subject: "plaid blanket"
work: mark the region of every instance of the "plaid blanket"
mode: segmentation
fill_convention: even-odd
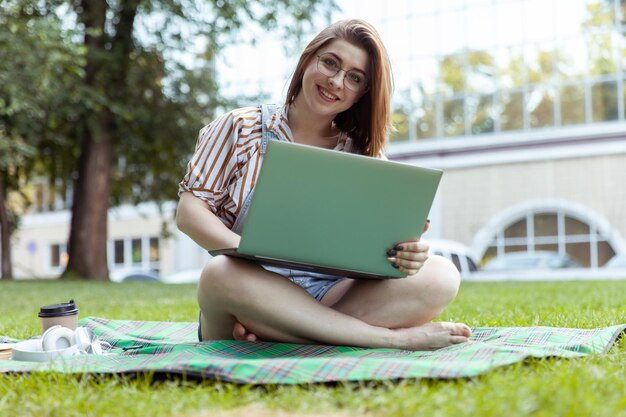
[[[126,373],[149,372],[183,375],[246,384],[291,384],[342,381],[433,378],[444,379],[476,376],[498,367],[515,363],[530,357],[540,358],[551,357],[573,358],[606,352],[626,328],[626,324],[596,329],[582,329],[539,327],[474,328],[470,342],[430,352],[416,352],[393,349],[367,349],[343,346],[309,345],[221,340],[201,343],[197,341],[197,323],[128,321],[90,317],[81,320],[80,325],[92,328],[98,338],[113,344],[112,353],[106,356],[82,355],[47,363],[22,362],[13,360],[0,360],[0,372],[20,372],[49,371],[83,373]],[[11,343],[17,340],[0,336],[0,342]]]

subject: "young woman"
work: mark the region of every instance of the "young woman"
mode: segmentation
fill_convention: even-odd
[[[382,158],[390,123],[391,72],[386,51],[375,29],[363,20],[346,20],[330,25],[312,40],[301,55],[289,87],[285,104],[275,109],[251,107],[234,110],[218,118],[200,132],[195,151],[180,186],[180,199],[177,215],[177,226],[206,250],[238,246],[242,222],[247,210],[246,202],[251,197],[263,155],[262,142],[270,138]],[[432,322],[456,296],[460,281],[456,268],[444,258],[428,255],[428,245],[424,240],[401,242],[387,253],[389,262],[409,276],[403,279],[377,280],[356,280],[335,276],[277,268],[230,257],[218,256],[209,261],[201,274],[197,293],[200,311],[199,340],[223,339],[258,340],[429,350],[467,341],[471,331],[466,325],[458,323]]]

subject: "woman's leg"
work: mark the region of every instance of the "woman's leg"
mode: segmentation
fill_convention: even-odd
[[[431,255],[417,274],[403,279],[373,280],[345,280],[332,287],[321,301],[336,310],[359,319],[373,325],[391,328],[404,328],[424,325],[440,315],[444,308],[452,302],[456,296],[460,285],[460,276],[458,270],[447,258]]]
[[[369,347],[396,347],[415,350],[436,348],[466,341],[469,334],[469,328],[462,324],[446,323],[425,333],[422,328],[411,328],[392,330],[380,325],[373,325],[327,306],[315,300],[304,290],[283,277],[265,270],[258,265],[243,260],[220,256],[211,260],[204,269],[198,287],[198,299],[202,313],[202,324],[203,340],[232,338],[233,323],[239,322],[248,330],[262,339],[285,342],[311,342]],[[349,291],[341,298],[347,297]]]

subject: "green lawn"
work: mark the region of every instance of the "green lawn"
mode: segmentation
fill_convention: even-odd
[[[148,375],[135,378],[44,374],[0,376],[0,416],[125,416],[181,416],[190,417],[213,416],[452,416],[626,416],[626,349],[621,341],[608,354],[572,360],[551,360],[532,361],[499,369],[476,379],[448,381],[417,381],[299,386],[248,387],[222,383],[155,379]],[[626,323],[626,281],[597,282],[507,283],[464,283],[458,298],[440,319],[465,322],[471,326],[529,326],[536,325],[590,328]],[[75,299],[80,309],[80,317],[95,316],[119,319],[174,321],[194,321],[197,316],[194,285],[114,284],[71,282],[0,282],[0,334],[18,338],[25,338],[41,333],[37,316],[38,306]]]

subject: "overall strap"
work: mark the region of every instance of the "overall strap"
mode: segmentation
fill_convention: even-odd
[[[270,120],[277,108],[277,105],[267,104],[260,105],[261,111],[262,134],[260,154],[261,152],[260,163],[262,163],[266,150],[268,141],[274,139],[279,140],[278,136],[272,131],[267,128],[266,122]],[[242,207],[236,220],[231,229],[234,233],[241,234],[244,226],[244,221],[247,215],[254,191],[253,189],[251,191],[243,202]]]
[[[261,110],[262,134],[261,149],[261,155],[264,155],[266,151],[268,140],[274,139],[279,140],[278,136],[272,131],[267,128],[266,124],[271,118],[275,112],[278,106],[271,104],[263,104],[260,106]]]

